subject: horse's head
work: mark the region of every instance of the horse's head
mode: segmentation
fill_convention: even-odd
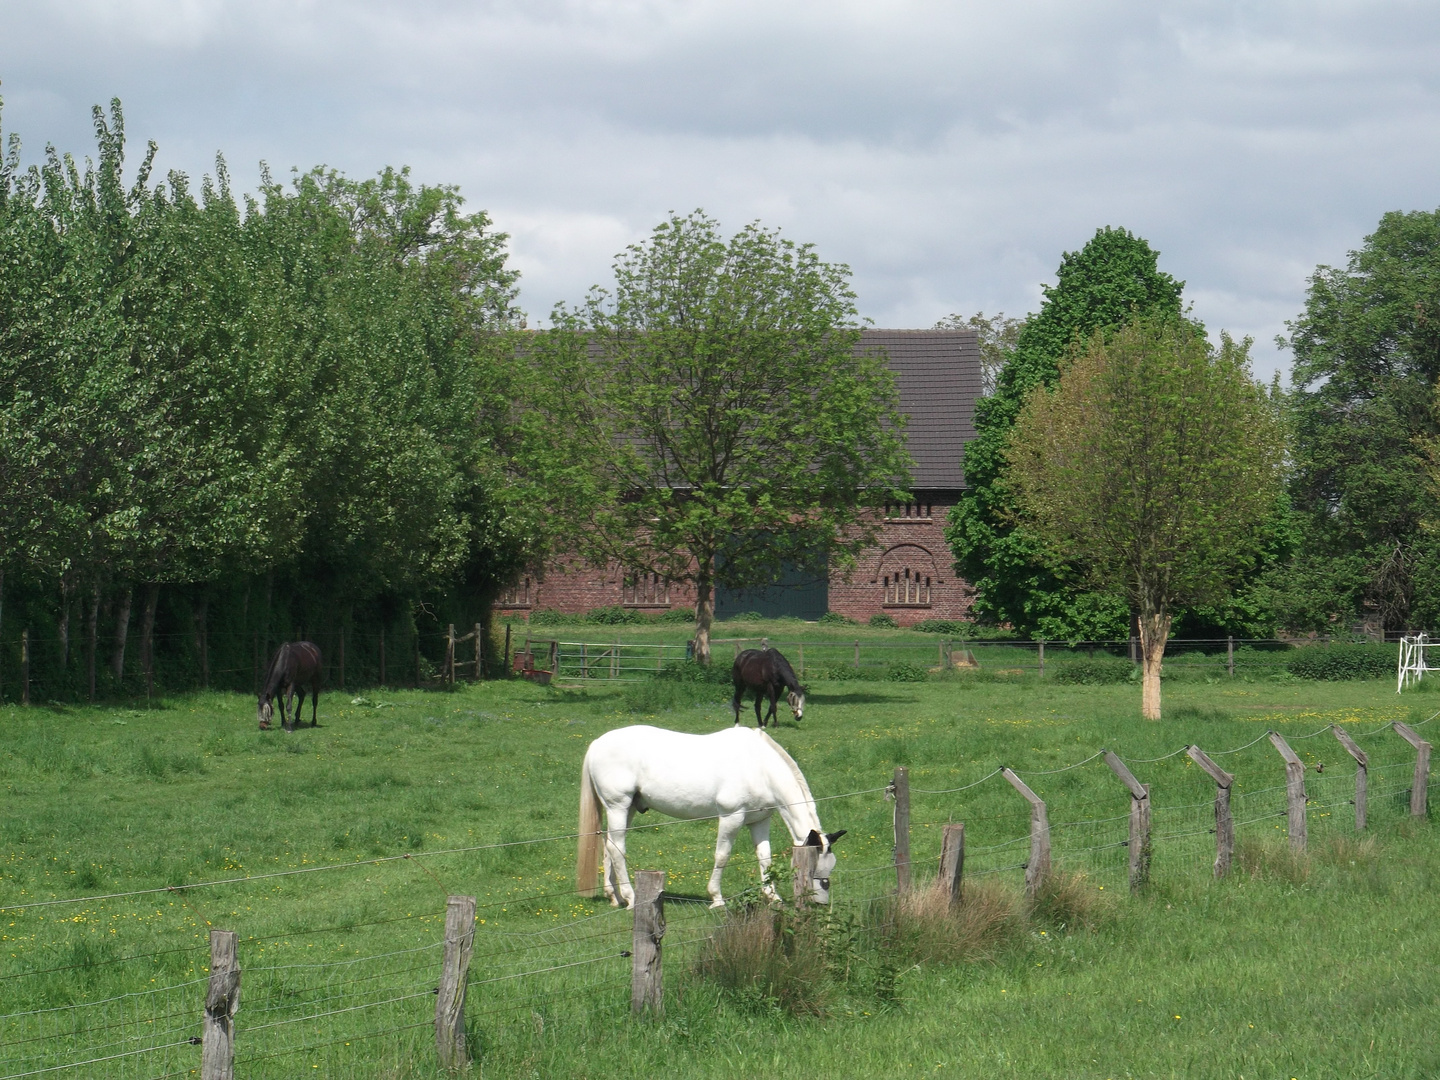
[[[845,834],[847,830],[840,830],[834,833],[822,834],[817,830],[811,830],[806,840],[806,846],[820,847],[815,874],[811,881],[810,898],[816,904],[828,904],[830,900],[830,882],[836,863],[836,857],[833,851],[833,844]]]
[[[797,722],[803,718],[804,696],[803,692],[798,694],[793,691],[788,691],[786,698],[795,719]]]
[[[267,697],[261,697],[258,705],[257,714],[259,727],[262,729],[269,729],[273,715],[273,706],[271,700]]]

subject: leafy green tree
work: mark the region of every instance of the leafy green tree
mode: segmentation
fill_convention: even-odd
[[[1008,439],[1006,476],[1026,530],[1053,558],[1079,565],[1098,588],[1121,594],[1138,614],[1143,665],[1142,713],[1148,719],[1159,720],[1161,663],[1174,612],[1179,605],[1222,603],[1266,542],[1263,526],[1279,494],[1283,443],[1277,414],[1265,391],[1249,377],[1248,340],[1237,344],[1224,334],[1219,349],[1212,349],[1194,326],[1172,315],[1138,317],[1108,335],[1098,331],[1052,387],[1036,389],[1023,408]]]
[[[528,416],[531,470],[560,528],[560,540],[593,562],[692,583],[697,591],[696,649],[700,661],[708,662],[715,584],[749,585],[775,579],[784,564],[844,564],[873,541],[872,509],[903,490],[909,469],[893,377],[882,356],[857,352],[860,331],[846,267],[822,262],[814,250],[752,223],[726,241],[713,220],[698,212],[672,217],[616,259],[614,292],[595,290],[578,310],[556,309],[553,329],[532,341]]]
[[[980,617],[1051,637],[1108,638],[1128,633],[1128,611],[1119,595],[1083,589],[1077,568],[1050,560],[1032,535],[1012,523],[1014,506],[1003,477],[1005,447],[1010,430],[1030,393],[1055,381],[1067,350],[1100,330],[1120,325],[1137,312],[1180,317],[1183,283],[1158,269],[1158,255],[1146,242],[1123,229],[1101,228],[1079,252],[1064,253],[1054,286],[1046,286],[1041,312],[1026,319],[992,394],[976,403],[976,438],[966,445],[964,461],[966,489],[947,522],[946,538],[956,557],[956,570],[977,588],[975,611]]]
[[[1427,453],[1440,429],[1432,403],[1440,370],[1440,212],[1387,213],[1343,268],[1320,266],[1311,278],[1304,313],[1289,326],[1288,344],[1295,357],[1292,370],[1294,431],[1292,500],[1305,521],[1304,542],[1286,583],[1287,594],[1303,602],[1293,605],[1293,629],[1322,628],[1371,608],[1390,630],[1440,618],[1440,593],[1428,584],[1440,580],[1440,543],[1424,523],[1435,520],[1440,503],[1426,477]]]

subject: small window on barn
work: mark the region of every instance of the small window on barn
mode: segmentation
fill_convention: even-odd
[[[622,605],[629,607],[669,607],[671,603],[669,590],[670,584],[669,579],[653,573],[626,576],[622,586]]]
[[[533,603],[533,580],[529,577],[525,577],[502,592],[497,602],[497,606],[504,608],[530,608]]]

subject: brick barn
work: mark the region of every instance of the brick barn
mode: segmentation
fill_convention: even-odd
[[[926,619],[959,619],[968,617],[973,589],[954,575],[952,557],[942,535],[945,521],[964,486],[961,464],[964,444],[974,436],[973,407],[982,389],[978,342],[975,331],[866,330],[862,334],[861,349],[883,348],[896,378],[902,413],[908,414],[907,447],[915,463],[909,502],[885,508],[878,545],[863,554],[848,578],[835,569],[826,574],[793,570],[776,583],[738,590],[716,589],[716,616],[718,620],[745,612],[815,619],[829,611],[862,621],[883,612],[904,626]],[[649,612],[695,607],[693,588],[655,578],[631,578],[615,567],[598,568],[570,560],[558,560],[536,575],[525,576],[497,600],[496,610],[501,617],[524,618],[530,611],[544,608],[581,614],[597,607],[622,606]]]

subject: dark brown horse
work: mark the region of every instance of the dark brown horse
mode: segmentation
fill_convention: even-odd
[[[321,653],[316,645],[307,641],[281,643],[270,664],[259,696],[258,711],[259,727],[263,730],[269,728],[273,716],[272,699],[278,699],[282,715],[282,725],[285,731],[292,731],[299,721],[308,682],[312,702],[312,727],[317,726],[318,699],[321,671]],[[291,708],[287,716],[287,702]],[[295,700],[298,692],[298,706]]]
[[[776,650],[768,648],[742,651],[736,658],[732,670],[734,693],[731,705],[738,726],[741,703],[747,690],[755,691],[755,708],[757,727],[765,728],[770,720],[775,720],[778,698],[783,691],[797,721],[803,719],[804,691],[786,658]],[[769,707],[767,715],[761,719],[761,697],[768,697]]]

